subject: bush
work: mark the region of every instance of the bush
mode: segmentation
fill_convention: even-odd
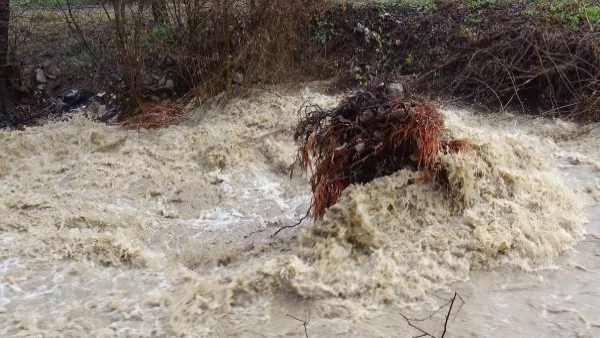
[[[307,61],[304,53],[310,46],[310,23],[325,7],[323,0],[282,1],[272,0],[250,0],[198,1],[176,0],[167,2],[154,0],[138,0],[133,7],[128,0],[109,0],[96,7],[79,7],[75,1],[57,2],[63,11],[27,11],[13,20],[12,43],[13,58],[24,71],[12,82],[23,90],[34,90],[37,83],[26,85],[36,68],[58,67],[64,70],[61,82],[98,91],[108,90],[124,98],[122,107],[130,114],[138,112],[143,99],[186,93],[191,90],[204,95],[213,95],[223,90],[229,93],[241,90],[240,76],[233,76],[238,72],[243,74],[243,83],[272,82],[293,78],[303,73],[302,61]],[[42,86],[50,95],[62,89],[54,83]],[[70,30],[73,34],[65,35],[65,30]]]

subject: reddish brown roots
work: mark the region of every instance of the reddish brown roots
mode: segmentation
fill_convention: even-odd
[[[295,139],[299,146],[297,161],[304,170],[311,173],[311,182],[313,194],[311,212],[315,219],[320,218],[328,207],[334,204],[347,186],[354,183],[365,183],[405,168],[424,171],[424,177],[437,177],[437,163],[440,150],[457,151],[470,148],[465,141],[444,141],[444,118],[435,105],[420,98],[412,96],[400,98],[386,95],[384,87],[361,91],[345,99],[337,108],[324,110],[317,106],[309,105],[301,108],[305,115],[296,129]]]

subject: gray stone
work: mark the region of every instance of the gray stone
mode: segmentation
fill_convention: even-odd
[[[237,84],[233,84],[232,89],[232,94],[235,98],[236,97],[240,95],[241,95],[242,91],[242,86]]]
[[[155,81],[152,75],[147,73],[144,73],[142,79],[142,80],[143,85],[152,85]]]
[[[173,90],[175,85],[173,80],[171,79],[167,80],[166,79],[165,87],[166,89]]]
[[[161,77],[157,84],[159,87],[163,87],[165,86],[167,81],[166,80],[166,76]]]
[[[47,78],[45,73],[42,69],[38,68],[36,70],[36,80],[39,84],[40,83],[44,84],[48,82],[48,78]]]
[[[242,85],[244,82],[244,75],[242,74],[243,73],[238,72],[234,73],[232,79],[232,83],[238,85]]]
[[[73,98],[78,94],[78,90],[72,89],[74,90],[68,91],[70,92],[66,94],[66,98]]]
[[[108,110],[106,105],[100,105],[98,108],[98,110],[97,115],[99,119],[101,119],[105,118],[108,114],[109,111]]]
[[[405,89],[403,83],[392,82],[387,84],[386,90],[388,95],[397,96],[395,97],[400,97],[404,96]]]
[[[364,142],[360,142],[355,145],[355,151],[360,154],[361,153],[363,152],[366,146]]]

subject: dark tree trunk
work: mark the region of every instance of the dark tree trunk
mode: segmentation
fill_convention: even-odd
[[[11,121],[12,117],[13,107],[10,101],[7,85],[8,70],[7,59],[8,54],[9,22],[10,15],[9,0],[0,0],[0,122],[5,121]]]

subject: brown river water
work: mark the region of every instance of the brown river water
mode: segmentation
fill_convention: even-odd
[[[404,170],[361,186],[350,186],[320,222],[303,224],[271,237],[279,227],[293,224],[304,215],[311,199],[307,176],[289,176],[296,150],[291,135],[299,107],[307,100],[327,108],[335,105],[340,98],[322,93],[320,82],[293,89],[275,88],[221,105],[194,109],[183,124],[156,131],[130,131],[93,122],[81,116],[19,131],[0,131],[0,337],[306,337],[414,337],[422,333],[409,326],[405,317],[426,317],[425,321],[411,323],[434,336],[441,337],[448,307],[440,309],[455,292],[465,301],[454,303],[445,337],[600,337],[600,130],[561,121],[500,113],[492,115],[442,105],[448,131],[453,137],[469,139],[475,151],[442,156],[441,163],[448,171],[454,193],[450,195],[435,183],[415,183],[421,174]]]

